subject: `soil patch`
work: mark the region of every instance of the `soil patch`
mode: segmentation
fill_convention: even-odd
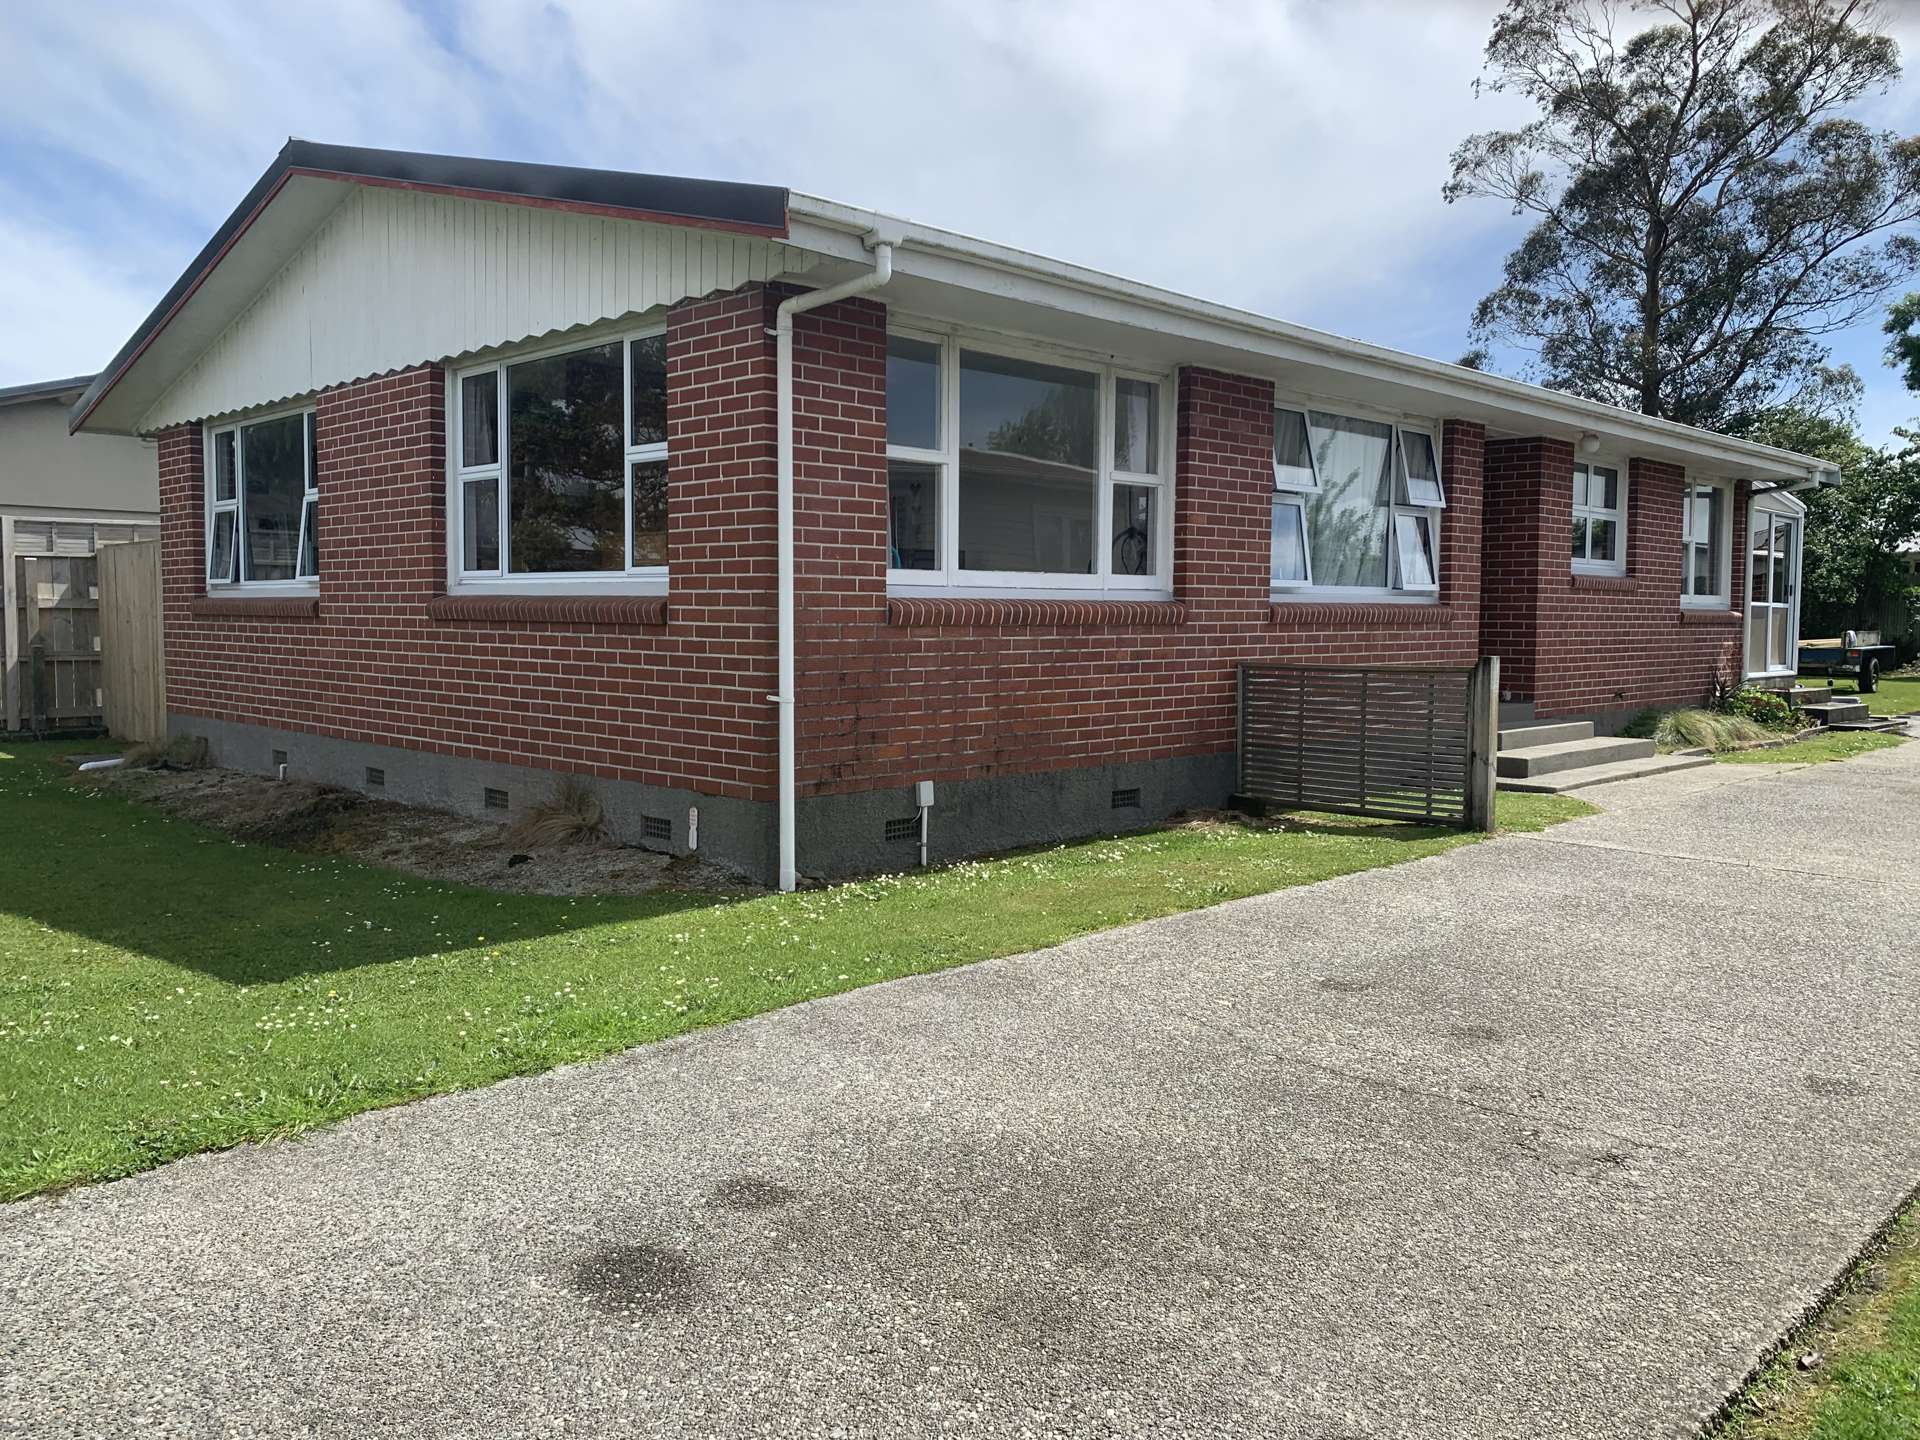
[[[692,859],[654,852],[604,839],[578,839],[558,844],[528,844],[498,823],[370,798],[352,791],[296,780],[282,781],[224,769],[150,769],[125,766],[78,776],[79,782],[119,793],[175,816],[219,830],[240,841],[352,858],[428,878],[507,892],[556,895],[633,894],[669,889],[703,893],[749,893],[757,888],[731,871]]]

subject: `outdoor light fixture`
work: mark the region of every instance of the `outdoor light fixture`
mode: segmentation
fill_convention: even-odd
[[[1601,439],[1596,433],[1588,432],[1581,436],[1580,447],[1584,454],[1591,455],[1598,453],[1601,447]]]

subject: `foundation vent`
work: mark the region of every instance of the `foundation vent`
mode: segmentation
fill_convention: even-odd
[[[285,749],[274,749],[271,753],[271,763],[275,768],[289,764],[288,753]]]
[[[641,819],[641,833],[643,839],[648,840],[670,842],[672,838],[672,825],[670,820],[664,817],[643,815]]]
[[[894,843],[917,840],[919,832],[919,818],[915,816],[886,820],[884,828],[884,838],[887,843]]]
[[[385,783],[385,773],[383,768],[368,766],[365,771],[365,784],[371,788],[383,788]]]
[[[1141,790],[1137,787],[1128,787],[1111,790],[1111,808],[1116,810],[1123,809],[1141,809]]]
[[[485,786],[483,790],[483,807],[489,810],[506,811],[509,807],[509,796],[507,790]]]

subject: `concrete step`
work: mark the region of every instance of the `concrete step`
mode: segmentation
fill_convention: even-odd
[[[1541,723],[1503,728],[1498,732],[1498,749],[1504,751],[1592,738],[1594,734],[1593,723],[1581,721]]]
[[[1497,754],[1496,767],[1498,777],[1529,778],[1612,763],[1649,758],[1657,754],[1654,741],[1619,737],[1588,737],[1507,750]]]
[[[1532,723],[1535,716],[1535,703],[1529,699],[1524,701],[1500,701],[1498,707],[1498,724],[1502,727],[1513,727]]]
[[[1830,726],[1843,723],[1866,721],[1871,715],[1864,702],[1856,698],[1844,698],[1803,704],[1799,707],[1801,712],[1822,724]]]
[[[1637,779],[1712,764],[1713,757],[1705,755],[1655,755],[1646,758],[1617,761],[1529,777],[1502,777],[1497,780],[1497,789],[1513,792],[1558,794],[1613,782]]]
[[[1797,707],[1827,701],[1833,697],[1832,687],[1828,685],[1796,685],[1789,693],[1789,702]]]
[[[1842,720],[1829,722],[1828,728],[1848,732],[1908,733],[1908,723],[1905,719],[1894,717],[1877,717],[1867,716],[1857,720]]]

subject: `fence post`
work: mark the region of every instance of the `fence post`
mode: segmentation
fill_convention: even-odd
[[[36,635],[29,647],[29,696],[28,711],[31,731],[42,734],[48,727],[48,716],[51,706],[48,682],[46,647],[44,640]]]
[[[1468,719],[1469,737],[1466,794],[1466,828],[1491,832],[1495,827],[1496,766],[1498,738],[1499,662],[1497,655],[1480,658],[1472,672],[1468,697]]]

